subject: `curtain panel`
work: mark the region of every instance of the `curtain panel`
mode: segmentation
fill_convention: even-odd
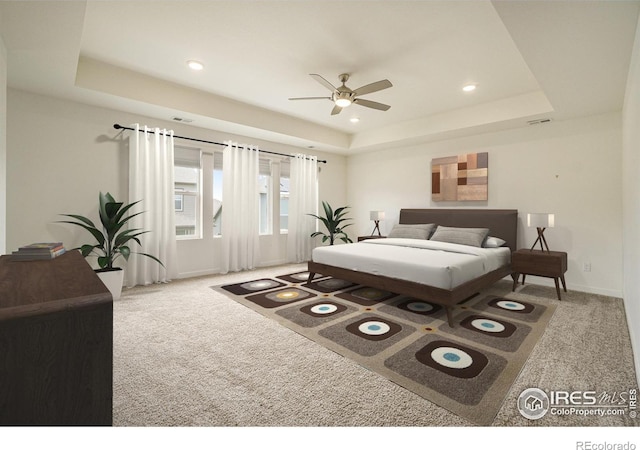
[[[126,285],[129,287],[169,281],[177,276],[177,251],[175,231],[174,184],[174,144],[173,131],[162,130],[158,128],[152,129],[145,127],[141,132],[139,124],[134,124],[135,131],[129,137],[129,202],[140,201],[134,208],[134,212],[144,211],[129,221],[129,227],[150,231],[139,236],[142,247],[132,244],[132,253],[126,268]],[[164,264],[164,268],[154,260],[133,252],[148,253],[158,258]]]
[[[313,241],[310,236],[315,230],[316,220],[307,214],[317,214],[318,202],[318,166],[317,157],[297,154],[291,159],[290,168],[289,220],[289,226],[287,240],[287,261],[297,263],[307,261],[311,258],[311,254],[313,247]]]
[[[259,148],[251,146],[240,146],[236,143],[225,141],[226,146],[223,152],[223,184],[221,224],[222,230],[222,273],[233,272],[255,268],[259,260],[259,188],[258,184],[259,166]]]

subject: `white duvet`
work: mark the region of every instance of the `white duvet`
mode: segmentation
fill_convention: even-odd
[[[509,263],[511,253],[509,247],[493,248],[480,248],[456,244],[418,239],[394,238],[371,239],[351,244],[320,247],[313,249],[312,261],[346,269],[410,281],[445,289],[451,289]]]

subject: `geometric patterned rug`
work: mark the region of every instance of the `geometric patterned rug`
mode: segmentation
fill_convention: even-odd
[[[424,398],[478,425],[488,425],[493,422],[509,390],[545,329],[555,310],[555,305],[521,299],[501,282],[456,306],[453,311],[455,328],[449,327],[444,309],[437,305],[333,278],[317,276],[312,283],[308,283],[308,271],[220,286],[211,286],[215,290],[335,352],[350,359]]]

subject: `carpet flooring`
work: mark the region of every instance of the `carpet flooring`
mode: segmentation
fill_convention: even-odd
[[[338,427],[453,426],[471,426],[477,423],[452,412],[348,358],[342,356],[214,290],[210,286],[236,283],[294,273],[305,269],[300,265],[289,265],[221,276],[202,277],[125,290],[120,300],[114,303],[114,426],[195,426],[218,427],[241,426],[334,426]],[[518,397],[527,388],[536,387],[546,391],[578,389],[612,393],[637,388],[630,344],[622,300],[570,291],[558,302],[553,288],[528,285],[517,289],[518,299],[557,308],[549,324],[507,392],[491,426],[593,426],[604,427],[637,426],[638,422],[627,415],[548,415],[538,420],[525,419],[517,409]],[[510,292],[510,283],[503,281],[495,289]]]

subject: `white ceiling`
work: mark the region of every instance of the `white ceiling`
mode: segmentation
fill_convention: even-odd
[[[636,30],[640,1],[324,1],[247,1],[221,1],[0,1],[0,31],[7,49],[9,87],[16,88],[168,120],[176,116],[193,120],[192,125],[273,141],[348,154],[400,144],[422,142],[450,136],[518,126],[539,118],[561,119],[621,110],[631,52]],[[331,93],[308,75],[316,72],[337,86],[340,72],[352,74],[347,86],[354,88],[387,78],[394,87],[362,97],[391,105],[386,113],[354,105],[331,117],[332,104],[328,100],[288,101],[289,97],[326,96]],[[185,66],[190,58],[204,62],[205,70],[195,73]],[[477,83],[476,92],[464,93],[461,89],[466,83]],[[354,115],[361,119],[356,125],[348,121]]]

